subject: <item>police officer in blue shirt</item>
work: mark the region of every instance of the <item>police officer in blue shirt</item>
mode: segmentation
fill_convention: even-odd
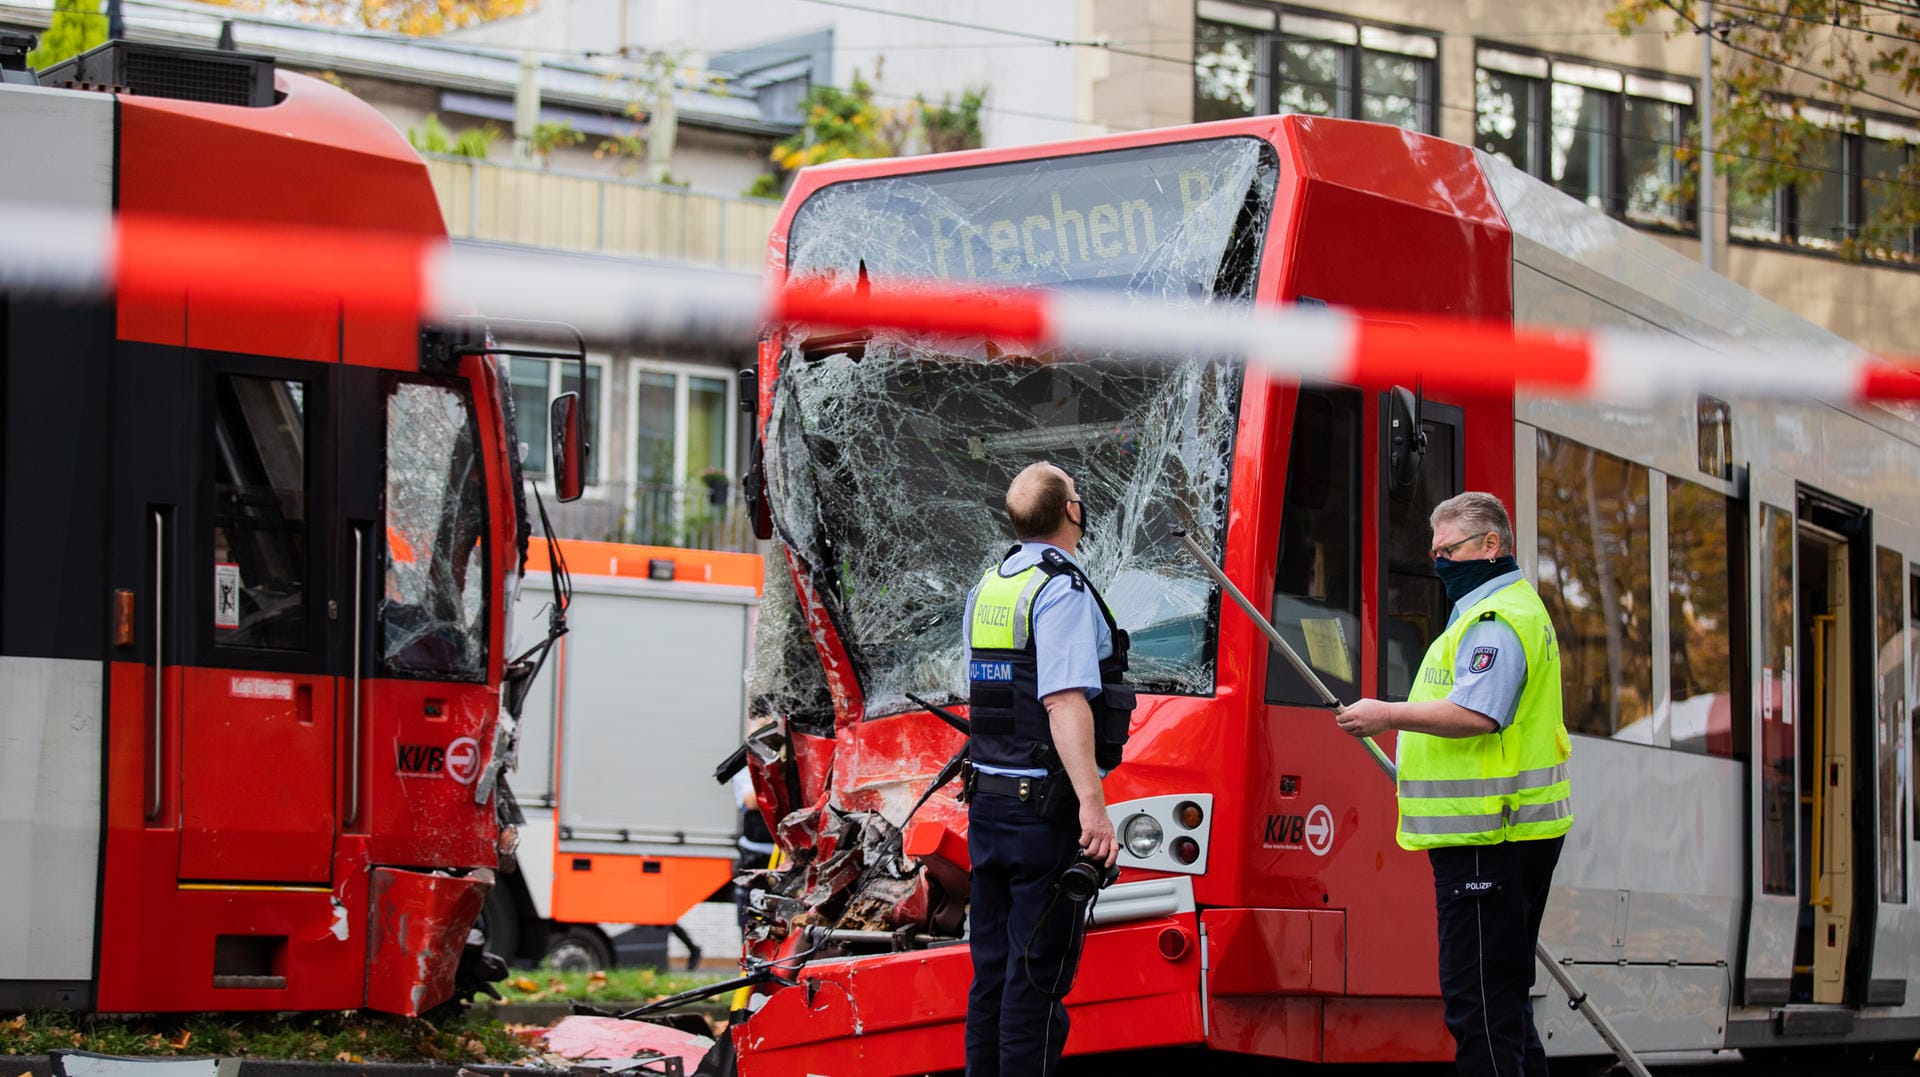
[[[1117,764],[1133,699],[1120,677],[1125,667],[1126,637],[1072,556],[1086,532],[1087,512],[1071,476],[1044,461],[1021,470],[1007,490],[1006,507],[1018,543],[984,575],[967,604],[970,705],[969,848],[972,870],[969,934],[974,971],[965,1029],[967,1077],[1045,1075],[1056,1067],[1067,1037],[1068,1017],[1061,1000],[1070,986],[1084,929],[1085,908],[1062,898],[1061,877],[1080,855],[1109,869],[1118,853],[1101,786],[1102,772]]]

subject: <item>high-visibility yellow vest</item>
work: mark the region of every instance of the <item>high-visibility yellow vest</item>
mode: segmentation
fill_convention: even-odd
[[[1571,744],[1563,722],[1559,653],[1551,621],[1534,588],[1522,579],[1489,595],[1457,618],[1426,652],[1408,701],[1414,702],[1446,698],[1451,691],[1459,644],[1472,625],[1490,617],[1504,621],[1518,636],[1527,661],[1527,677],[1510,724],[1500,732],[1462,738],[1446,738],[1411,732],[1398,734],[1399,845],[1409,850],[1553,838],[1565,834],[1573,824],[1568,764]]]

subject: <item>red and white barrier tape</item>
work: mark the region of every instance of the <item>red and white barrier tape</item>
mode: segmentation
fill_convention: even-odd
[[[1338,311],[1297,308],[1191,308],[1096,294],[1034,290],[981,291],[937,283],[867,295],[801,281],[776,292],[728,275],[620,263],[605,258],[466,248],[414,237],[270,225],[91,215],[0,206],[0,288],[119,294],[128,299],[177,297],[185,291],[272,308],[279,296],[305,307],[316,293],[337,296],[358,309],[439,319],[471,314],[569,322],[591,337],[746,341],[774,322],[976,336],[1082,353],[1109,353],[1151,359],[1239,356],[1284,378],[1378,386],[1414,383],[1458,391],[1508,392],[1626,402],[1704,393],[1745,399],[1809,397],[1831,400],[1920,400],[1920,363],[1890,361],[1853,348],[1812,356],[1806,348],[1717,341],[1710,346],[1670,334],[1532,330],[1437,319],[1380,323]]]

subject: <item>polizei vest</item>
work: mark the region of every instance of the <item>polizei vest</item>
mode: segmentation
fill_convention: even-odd
[[[1532,585],[1522,580],[1501,588],[1464,612],[1428,649],[1408,701],[1414,702],[1446,698],[1451,690],[1459,645],[1469,627],[1485,618],[1508,623],[1519,639],[1527,661],[1527,676],[1510,725],[1497,733],[1453,739],[1402,731],[1398,741],[1399,845],[1410,850],[1552,838],[1567,833],[1573,821],[1567,763],[1571,744],[1563,722],[1559,654],[1551,622]]]
[[[1127,633],[1118,627],[1104,600],[1083,573],[1058,551],[1046,550],[1038,564],[1007,577],[997,565],[986,571],[976,592],[969,629],[970,756],[975,764],[1056,770],[1062,767],[1052,739],[1048,714],[1037,692],[1038,669],[1032,625],[1033,604],[1042,587],[1056,576],[1069,576],[1072,586],[1091,592],[1112,636],[1112,652],[1099,666],[1103,691],[1089,702],[1094,717],[1096,762],[1104,771],[1119,765],[1135,701],[1134,691],[1123,684],[1129,646]]]

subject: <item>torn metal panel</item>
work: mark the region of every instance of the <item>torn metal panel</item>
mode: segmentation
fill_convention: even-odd
[[[449,999],[454,993],[455,976],[470,930],[491,887],[490,875],[454,876],[382,867],[372,869],[370,900],[369,976],[366,997],[369,1008],[415,1017]]]

